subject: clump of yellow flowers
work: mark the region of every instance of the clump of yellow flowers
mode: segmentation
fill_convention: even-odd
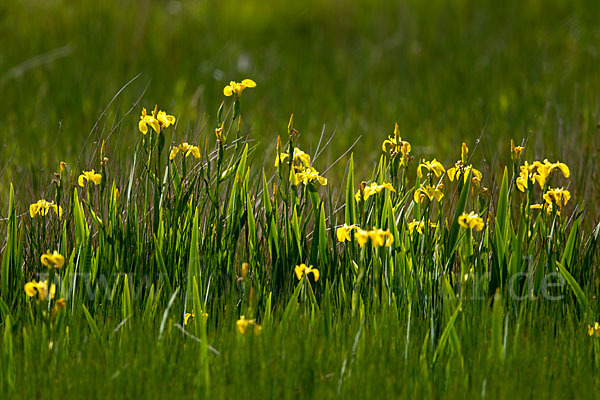
[[[145,108],[143,108],[138,127],[142,134],[147,135],[149,125],[158,135],[162,129],[166,128],[175,123],[176,120],[174,116],[170,115],[167,115],[165,111],[159,111],[157,105],[156,105],[154,110],[152,114],[148,114]]]
[[[102,179],[102,175],[97,173],[96,174],[94,169],[90,170],[92,171],[82,171],[82,174],[79,176],[78,181],[79,186],[84,187],[84,180],[89,182],[93,182],[95,185],[99,185],[101,183]]]
[[[188,313],[190,312],[184,314],[184,325],[188,325],[189,322],[193,321],[195,317],[195,313],[194,312]],[[204,312],[202,312],[201,315],[205,320],[208,318],[208,313]]]
[[[366,185],[362,191],[364,194],[364,200],[366,201],[371,195],[376,194],[380,192],[385,189],[395,192],[395,190],[391,184],[385,182],[380,185],[374,182],[372,184]],[[361,198],[361,189],[355,195],[355,199],[358,203]]]
[[[294,185],[298,185],[300,182],[306,185],[311,182],[317,182],[322,186],[327,185],[327,179],[321,176],[319,172],[315,168],[310,165],[311,161],[310,155],[296,147],[293,152],[290,173],[290,181]],[[289,153],[280,152],[276,158],[274,163],[275,167],[279,167],[283,162],[289,159]]]
[[[223,90],[223,94],[228,97],[234,95],[238,98],[246,88],[252,88],[256,87],[256,83],[250,79],[245,79],[240,82],[230,81],[229,85],[225,86]]]
[[[482,231],[484,227],[484,222],[482,218],[476,213],[471,211],[470,213],[464,213],[458,218],[458,222],[460,226],[466,229],[475,229],[478,231]]]
[[[30,205],[30,215],[32,219],[37,215],[44,216],[48,214],[48,213],[52,208],[58,217],[61,218],[63,212],[62,207],[55,205],[54,201],[50,202],[42,199],[37,202]]]
[[[42,281],[38,282],[34,280],[33,281],[26,283],[24,289],[28,297],[37,297],[39,300],[44,301],[49,297],[50,299],[54,299],[56,291],[56,287],[54,283],[48,289],[48,281]]]
[[[420,234],[423,234],[423,230],[425,226],[425,222],[421,221],[414,220],[410,222],[407,222],[407,227],[410,235],[412,235],[415,230]],[[437,224],[430,221],[429,226],[433,227],[437,227]]]
[[[252,330],[255,335],[259,335],[261,333],[262,329],[261,325],[257,324],[255,319],[246,319],[244,315],[242,315],[238,321],[236,323],[236,327],[238,331],[242,335],[246,333],[249,327],[250,327],[254,328]]]
[[[351,232],[355,231],[354,235],[356,240],[360,247],[364,247],[370,239],[373,247],[381,247],[383,246],[388,247],[392,245],[394,241],[393,235],[388,231],[382,230],[382,229],[364,230],[355,225],[349,225],[345,224],[342,226],[337,228],[336,232],[337,238],[339,242],[351,241]]]
[[[529,180],[533,183],[537,182],[541,190],[544,189],[547,179],[554,170],[560,170],[565,178],[569,178],[570,174],[570,171],[566,164],[559,162],[551,163],[546,158],[543,162],[535,161],[531,164],[526,161],[525,160],[524,165],[520,166],[520,174],[516,181],[516,185],[520,191],[525,192],[529,186]]]
[[[25,284],[24,289],[25,293],[29,297],[37,298],[37,300],[41,301],[54,300],[56,293],[56,284],[49,284],[48,280],[38,281],[33,280]],[[47,252],[41,256],[41,263],[50,270],[50,276],[53,276],[56,270],[59,270],[63,268],[66,258],[56,251],[51,252],[53,253]],[[55,301],[55,306],[52,313],[54,313],[65,307],[65,299],[60,299]]]
[[[530,209],[544,209],[548,215],[556,210],[557,216],[561,214],[562,209],[570,199],[571,195],[569,191],[562,188],[549,188],[548,181],[553,172],[557,170],[561,172],[564,178],[570,178],[570,171],[567,165],[561,162],[551,162],[546,159],[543,162],[535,161],[531,164],[526,161],[519,168],[519,175],[516,179],[516,186],[522,192],[527,192],[530,188],[529,183],[537,183],[541,189],[545,191],[543,195],[544,204],[534,204],[530,205]],[[511,140],[511,155],[515,160],[517,150],[515,150]]]

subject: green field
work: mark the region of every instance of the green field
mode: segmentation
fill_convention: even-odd
[[[354,3],[338,1],[55,1],[26,0],[0,3],[0,321],[0,397],[183,398],[593,398],[600,388],[599,262],[600,192],[598,187],[600,140],[600,13],[595,1],[367,1]],[[233,83],[253,79],[243,91]]]

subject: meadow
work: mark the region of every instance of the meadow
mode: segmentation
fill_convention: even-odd
[[[322,398],[593,398],[600,388],[599,261],[600,217],[598,179],[600,100],[598,11],[594,1],[371,1],[352,4],[340,1],[204,1],[27,1],[0,4],[0,200],[0,388],[3,398],[43,397]]]

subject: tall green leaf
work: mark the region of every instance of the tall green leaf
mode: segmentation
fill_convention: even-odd
[[[463,214],[470,189],[470,180],[468,179],[466,183],[463,185],[457,204],[454,217],[451,226],[448,239],[448,244],[446,248],[449,256],[453,254],[457,241],[460,228],[458,221],[459,217]]]
[[[580,286],[573,277],[562,264],[557,261],[556,264],[558,267],[560,272],[563,276],[574,293],[579,304],[582,309],[583,313],[587,316],[590,311],[590,306],[586,296]]]
[[[353,153],[351,155],[348,166],[348,171],[346,185],[346,193],[345,216],[345,223],[348,225],[354,224],[356,220],[355,202],[354,193],[354,182],[353,159]]]

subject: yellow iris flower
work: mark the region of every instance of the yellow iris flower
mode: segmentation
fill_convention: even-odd
[[[525,192],[528,188],[529,176],[528,168],[528,164],[526,160],[525,164],[527,165],[520,167],[520,173],[518,178],[517,176],[516,183],[517,187],[521,192]]]
[[[184,141],[180,146],[174,146],[171,150],[169,157],[171,161],[175,158],[180,151],[184,153],[184,157],[191,155],[196,159],[201,159],[201,152],[199,147],[191,145]]]
[[[37,215],[43,216],[47,215],[50,209],[54,210],[58,217],[61,218],[63,213],[62,207],[58,206],[53,202],[48,202],[42,199],[37,202],[30,205],[30,215],[32,219]]]
[[[49,268],[60,269],[64,266],[65,260],[64,256],[63,256],[55,250],[53,253],[47,252],[48,253],[42,255],[41,258],[41,263]]]
[[[174,116],[170,115],[167,115],[165,111],[159,111],[156,118],[157,118],[160,124],[161,128],[166,128],[174,124],[176,120]]]
[[[368,231],[368,235],[371,240],[373,246],[383,247],[382,246],[388,247],[392,245],[394,240],[393,235],[389,231],[385,231],[381,229],[374,230]]]
[[[349,226],[345,224],[343,226],[338,228],[336,232],[337,237],[340,242],[350,241],[351,239],[350,233],[355,230],[355,238],[360,247],[364,247],[370,239],[373,246],[377,246],[379,247],[384,246],[388,247],[392,245],[394,241],[394,237],[389,231],[385,231],[380,228],[368,231],[362,229],[355,225]]]
[[[454,181],[455,177],[457,180],[460,175],[464,176],[464,181],[466,184],[470,171],[473,175],[473,180],[476,185],[482,180],[482,173],[478,170],[472,167],[472,165],[463,165],[460,161],[454,164],[456,166],[447,170],[447,174],[450,181]]]
[[[365,201],[372,195],[380,192],[385,189],[387,189],[393,192],[395,192],[395,190],[391,184],[389,183],[384,183],[380,185],[379,185],[375,182],[374,182],[364,187],[364,199]],[[359,202],[361,197],[361,195],[360,190],[355,194],[355,198],[357,202]]]
[[[466,229],[475,229],[480,232],[484,227],[484,223],[483,219],[473,212],[469,213],[464,213],[458,218],[458,222],[460,226]]]
[[[532,176],[533,180],[539,184],[540,189],[543,189],[549,176],[551,171],[547,166],[541,165],[537,168],[537,173]]]
[[[544,168],[548,170],[548,174],[554,170],[556,169],[560,170],[565,178],[569,178],[570,176],[570,171],[567,165],[559,161],[552,163],[545,159],[542,164],[538,161],[534,162],[534,165],[536,165],[539,171],[540,168]]]
[[[66,302],[64,298],[61,298],[57,300],[56,299],[55,304],[52,310],[52,315],[54,315],[62,309],[66,307]]]
[[[311,266],[308,266],[308,268],[305,264],[301,264],[297,266],[294,269],[295,274],[298,280],[301,280],[305,275],[308,279],[308,274],[312,274],[315,282],[319,280],[320,274],[318,269]]]
[[[545,203],[543,204],[534,204],[530,205],[530,209],[535,210],[540,209],[538,210],[544,209],[548,215],[552,214],[553,206],[552,204]],[[558,211],[557,214],[560,215],[560,211]]]
[[[305,167],[309,167],[311,162],[311,156],[295,146],[292,159],[292,164],[295,165],[299,164]],[[284,163],[283,162],[289,158],[289,153],[281,153],[275,160],[274,167],[278,167],[280,162]]]
[[[401,137],[400,137],[398,124],[396,122],[394,132],[394,136],[388,136],[388,139],[383,141],[382,146],[382,151],[389,154],[392,158],[399,154],[403,155],[402,156],[401,165],[407,165],[408,156],[411,150],[411,146],[409,142],[405,141],[402,141]]]
[[[33,297],[38,296],[39,299],[43,301],[49,296],[51,300],[55,297],[56,289],[55,283],[50,286],[50,290],[48,290],[48,281],[39,282],[33,281],[26,283],[24,289],[28,297]]]
[[[461,146],[461,160],[463,164],[466,164],[469,150],[466,144],[466,143],[463,142]]]
[[[422,161],[417,168],[417,174],[419,178],[423,178],[422,168],[426,168],[429,173],[433,172],[434,173],[436,177],[440,177],[445,171],[445,170],[442,164],[435,159],[431,160],[433,161],[428,161],[422,160]]]
[[[220,127],[215,128],[215,133],[217,140],[217,141],[221,142],[222,140],[222,136],[224,128],[224,124],[225,122],[223,120]]]
[[[234,95],[239,97],[243,91],[247,88],[252,88],[256,87],[256,83],[250,79],[245,79],[241,82],[231,81],[229,85],[225,86],[223,90],[224,95],[228,97]]]
[[[429,185],[421,185],[421,187],[415,190],[414,197],[414,202],[421,203],[427,197],[431,202],[435,198],[439,203],[444,196],[443,192],[440,190],[440,186],[436,187]]]
[[[327,185],[327,179],[321,176],[317,170],[310,166],[308,167],[294,167],[290,172],[290,181],[295,185],[302,183],[306,185],[311,182],[317,181],[320,185],[324,186]]]
[[[424,222],[422,221],[418,221],[414,220],[412,221],[407,223],[407,227],[409,231],[409,235],[410,233],[412,235],[415,229],[419,234],[423,234]]]
[[[55,304],[55,308],[57,309],[61,309],[66,307],[66,302],[64,298],[62,298],[57,300],[56,300]]]
[[[482,179],[482,173],[478,170],[472,167],[472,165],[467,163],[468,154],[469,150],[466,144],[463,141],[461,148],[461,160],[457,161],[454,166],[446,171],[450,181],[454,181],[455,177],[457,180],[459,176],[463,176],[465,184],[471,172],[473,176],[473,183],[478,186]]]
[[[241,334],[245,334],[248,329],[248,327],[253,327],[253,331],[255,335],[257,335],[261,333],[262,329],[262,327],[256,323],[255,319],[245,319],[245,315],[242,315],[238,321],[236,323],[236,327],[239,333]]]
[[[555,189],[550,188],[543,196],[543,198],[548,205],[557,205],[561,210],[563,205],[566,205],[571,196],[569,191],[562,188],[553,188]]]
[[[150,125],[155,132],[158,133],[160,132],[160,124],[153,114],[147,114],[146,108],[143,108],[138,127],[141,133],[145,135],[148,131],[148,125]]]
[[[345,224],[342,226],[337,228],[336,233],[337,238],[339,242],[351,241],[351,237],[350,235],[352,231],[358,228],[356,225],[349,225]]]
[[[565,178],[570,178],[570,171],[566,164],[559,162],[551,163],[546,159],[542,162],[536,161],[533,163],[533,167],[536,168],[536,174],[532,176],[532,181],[536,181],[539,185],[542,190],[545,187],[547,179],[550,175],[555,169],[559,169],[563,174]]]
[[[524,149],[524,147],[522,146],[516,146],[515,147],[514,142],[511,138],[510,146],[511,146],[510,152],[511,150],[511,158],[513,161],[517,161],[519,160]]]
[[[524,165],[520,166],[520,172],[519,176],[516,180],[516,184],[519,190],[523,192],[528,188],[528,181],[534,182],[537,180],[534,177],[534,172],[536,171],[537,167],[536,163],[538,163],[537,161],[532,164],[530,164],[525,160]],[[545,184],[545,177],[544,182]]]
[[[356,230],[355,237],[360,247],[364,247],[368,241],[369,237],[368,231],[358,228]]]
[[[141,133],[147,134],[148,130],[148,125],[158,134],[162,129],[166,128],[175,123],[176,120],[174,116],[168,115],[163,111],[159,111],[156,105],[152,114],[148,114],[145,108],[142,109],[142,112],[138,126]]]
[[[594,326],[588,325],[588,335],[591,336],[600,337],[600,324],[597,322],[593,325]]]
[[[250,264],[245,262],[243,262],[241,268],[241,277],[245,279],[247,276],[250,270]]]
[[[96,174],[94,169],[90,170],[92,171],[82,171],[82,174],[79,176],[78,181],[79,186],[84,187],[84,180],[89,181],[87,182],[92,182],[96,185],[100,184],[102,180],[102,175],[97,173]]]

